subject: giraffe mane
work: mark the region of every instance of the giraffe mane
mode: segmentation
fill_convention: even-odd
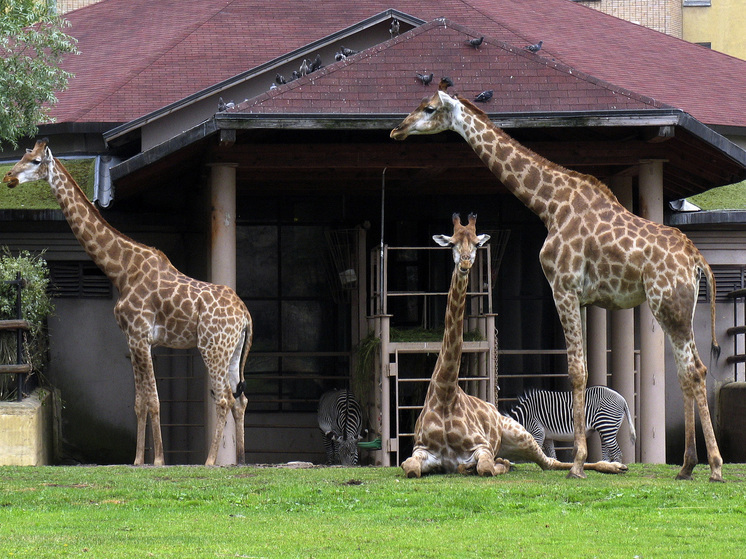
[[[509,139],[515,144],[521,148],[529,151],[537,157],[542,163],[548,167],[553,167],[568,175],[588,182],[601,194],[605,197],[613,201],[618,203],[618,200],[607,185],[594,176],[574,171],[554,162],[548,160],[539,154],[517,142],[512,136],[508,135]],[[477,116],[485,119],[488,124],[501,131],[507,135],[501,128],[494,124],[487,113],[469,100],[457,94],[453,96],[463,105]]]

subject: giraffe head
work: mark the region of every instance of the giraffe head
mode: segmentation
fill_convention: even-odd
[[[446,130],[453,129],[453,123],[460,113],[461,103],[459,99],[452,97],[444,91],[439,90],[433,96],[423,99],[420,105],[395,128],[390,132],[390,137],[396,140],[403,140],[412,134],[435,134]]]
[[[476,256],[477,248],[481,246],[489,240],[490,236],[486,234],[478,235],[477,236],[475,226],[477,215],[472,213],[468,216],[468,225],[465,226],[461,224],[460,214],[454,213],[452,217],[453,218],[454,232],[452,236],[442,235],[434,235],[433,238],[440,246],[452,246],[454,261],[460,273],[467,274],[470,270]]]
[[[33,149],[27,149],[21,160],[12,167],[3,178],[3,182],[8,184],[8,188],[13,188],[19,184],[48,178],[50,171],[50,164],[53,164],[53,157],[47,145],[49,141],[45,138],[37,141]]]

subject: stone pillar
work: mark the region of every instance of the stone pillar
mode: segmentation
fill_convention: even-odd
[[[211,166],[211,283],[226,285],[235,289],[236,283],[236,167],[230,163]],[[236,432],[232,414],[229,412],[216,460],[216,465],[229,465],[236,464]],[[206,437],[208,450],[214,434],[216,419],[215,407],[208,376],[206,380]]]
[[[640,438],[640,460],[645,463],[665,463],[666,457],[665,372],[665,336],[646,302],[640,308],[640,429],[638,434]],[[659,223],[663,220],[663,162],[658,160],[641,162],[639,178],[640,216]]]
[[[610,367],[610,387],[621,394],[627,400],[634,422],[636,417],[637,401],[635,390],[635,324],[634,309],[624,309],[610,312],[610,328],[611,332],[610,341],[611,350]],[[632,177],[615,177],[610,183],[611,189],[624,207],[631,211],[633,206],[633,200]],[[628,463],[636,461],[636,445],[630,441],[629,428],[625,420],[617,436],[624,462]]]

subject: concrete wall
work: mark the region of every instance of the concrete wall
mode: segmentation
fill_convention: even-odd
[[[55,429],[54,421],[55,417],[53,396],[51,392],[44,390],[36,390],[32,395],[26,398],[21,402],[0,402],[0,466],[14,465],[19,466],[34,466],[52,464],[54,459],[55,443],[54,439]]]

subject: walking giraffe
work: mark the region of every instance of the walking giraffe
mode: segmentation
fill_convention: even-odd
[[[710,267],[692,242],[677,229],[648,221],[626,210],[606,186],[594,177],[568,170],[541,157],[513,139],[493,124],[485,113],[463,98],[440,91],[426,99],[390,133],[392,138],[402,140],[413,134],[432,134],[451,129],[461,135],[502,184],[542,220],[549,233],[539,254],[542,267],[551,288],[566,340],[569,373],[573,393],[574,465],[567,476],[584,477],[582,466],[587,456],[584,409],[585,389],[587,374],[583,343],[582,307],[595,305],[608,309],[632,308],[647,300],[653,314],[672,344],[680,385],[684,396],[685,426],[684,463],[676,479],[690,479],[697,460],[695,434],[695,403],[702,424],[711,472],[710,481],[722,481],[722,460],[715,437],[708,406],[705,381],[707,370],[696,350],[692,323],[701,270],[706,277],[709,289],[712,327],[712,350],[717,356],[719,349],[715,336],[715,281]]]
[[[478,248],[489,239],[489,235],[476,235],[476,215],[470,214],[467,226],[462,226],[459,214],[453,214],[453,236],[436,235],[432,238],[442,246],[452,246],[455,265],[447,298],[443,341],[428,388],[424,406],[416,422],[413,455],[401,464],[407,477],[417,477],[433,471],[466,473],[475,470],[481,476],[499,475],[509,471],[510,463],[500,456],[514,456],[537,463],[542,469],[569,470],[573,465],[546,456],[532,435],[516,421],[500,414],[494,405],[468,394],[457,384],[462,354],[464,313],[469,274]],[[627,467],[614,461],[583,464],[585,468],[607,473],[620,473],[626,471]]]
[[[244,463],[244,414],[248,401],[244,393],[244,369],[253,334],[251,317],[243,302],[231,288],[196,280],[179,272],[162,252],[134,241],[118,231],[105,221],[59,160],[54,158],[45,139],[37,142],[2,179],[11,188],[28,181],[43,180],[48,182],[74,234],[88,255],[113,283],[120,295],[113,314],[126,337],[131,355],[135,382],[135,411],[137,419],[136,466],[144,463],[146,420],[150,416],[154,450],[154,465],[164,465],[164,456],[160,422],[160,408],[151,352],[153,346],[184,348],[198,347],[207,368],[217,411],[216,427],[205,465],[214,465],[229,409],[235,420],[237,461]]]

